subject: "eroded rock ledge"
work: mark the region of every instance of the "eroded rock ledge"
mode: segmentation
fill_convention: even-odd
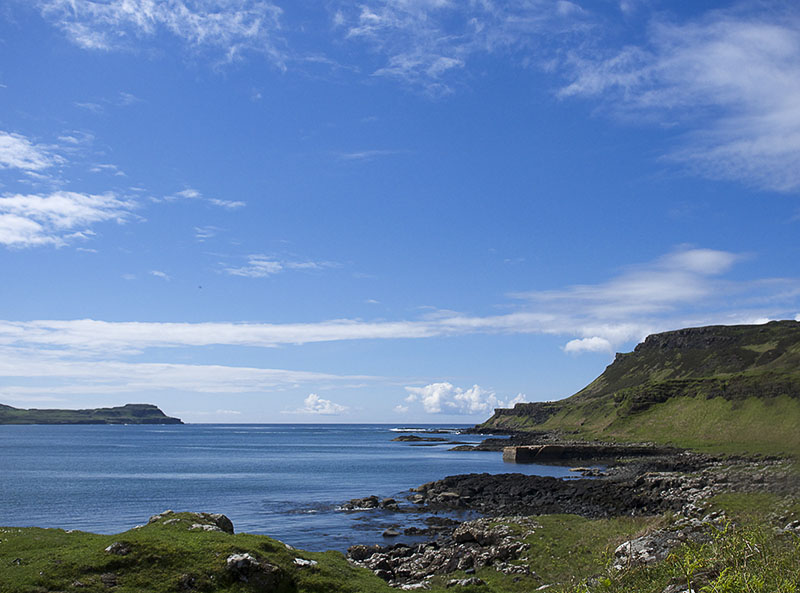
[[[429,533],[437,538],[419,545],[352,546],[347,553],[351,561],[368,568],[394,586],[405,589],[427,588],[430,577],[458,571],[472,572],[486,566],[511,574],[531,574],[524,561],[518,561],[527,549],[524,540],[537,529],[536,515],[567,513],[593,518],[627,515],[658,515],[668,511],[674,514],[675,522],[658,531],[625,543],[616,550],[615,562],[620,569],[637,564],[648,564],[664,558],[675,546],[707,537],[712,525],[717,527],[727,519],[719,515],[708,515],[704,509],[712,496],[725,491],[782,491],[797,489],[797,481],[779,458],[724,458],[696,453],[684,452],[676,455],[646,456],[609,467],[607,476],[596,479],[564,479],[518,474],[471,474],[452,476],[414,488],[407,499],[421,511],[471,510],[483,514],[483,518],[454,525],[441,525]]]

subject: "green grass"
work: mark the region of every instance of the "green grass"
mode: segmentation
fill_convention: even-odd
[[[692,589],[698,593],[797,593],[800,589],[800,539],[796,536],[777,536],[765,527],[729,528],[715,532],[712,541],[705,544],[687,544],[672,553],[665,561],[650,568],[639,567],[617,574],[610,573],[589,584],[585,584],[567,589],[571,593],[599,592],[608,593],[661,593],[670,583]]]
[[[485,582],[485,586],[462,589],[458,591],[492,593],[528,593],[543,585],[550,584],[575,584],[588,577],[602,572],[606,567],[608,556],[619,544],[661,524],[663,519],[656,517],[622,517],[607,519],[587,519],[575,515],[559,514],[534,517],[539,526],[524,540],[530,547],[515,564],[528,565],[533,575],[504,574],[487,566],[475,574]],[[452,592],[445,584],[452,579],[469,577],[461,571],[452,574],[436,576],[432,581],[432,593]]]
[[[605,429],[604,434],[625,440],[647,440],[710,452],[780,454],[799,456],[800,447],[800,401],[786,396],[767,399],[748,398],[744,400],[732,401],[721,398],[708,399],[685,397],[674,398],[637,414],[613,422]]]
[[[532,425],[527,417],[505,416],[496,417],[502,428],[513,430],[540,430],[559,431],[567,435],[590,440],[635,441],[648,441],[713,453],[789,455],[800,459],[800,400],[785,395],[769,398],[750,397],[740,400],[698,397],[674,397],[633,414],[623,414],[610,402],[594,402],[565,405],[563,409],[542,424]]]
[[[661,593],[670,583],[692,588],[698,593],[796,593],[800,591],[800,539],[797,535],[776,533],[777,515],[781,515],[781,524],[791,518],[800,517],[800,499],[767,493],[726,493],[712,499],[712,508],[725,510],[732,522],[719,529],[710,528],[711,540],[705,543],[688,543],[674,550],[666,560],[651,567],[638,567],[620,572],[609,569],[595,578],[557,589],[566,593]]]
[[[165,520],[116,535],[101,535],[52,529],[24,528],[0,528],[0,590],[4,593],[40,593],[55,591],[95,593],[111,591],[103,581],[103,575],[114,574],[117,583],[112,590],[118,593],[161,593],[180,591],[243,593],[257,590],[254,585],[240,581],[226,570],[225,563],[229,554],[246,552],[281,568],[283,577],[276,592],[349,593],[392,591],[387,585],[369,571],[351,566],[342,554],[335,552],[313,553],[287,549],[282,543],[265,536],[196,531],[187,529],[198,520],[186,513],[171,515],[179,521],[165,525]],[[121,557],[107,552],[105,548],[115,542],[125,543],[132,551]],[[298,567],[293,563],[296,557],[319,561],[315,567]]]
[[[253,593],[260,590],[255,584],[242,582],[225,569],[228,555],[245,552],[281,568],[283,576],[274,593],[377,593],[395,591],[368,570],[354,567],[338,552],[313,553],[289,549],[281,543],[265,536],[188,530],[199,519],[191,513],[177,513],[143,527],[112,536],[38,528],[0,528],[0,592],[5,593],[87,592],[156,593],[187,591],[214,593]],[[459,588],[464,593],[526,593],[548,584],[552,593],[660,593],[670,584],[690,582],[697,593],[800,593],[800,537],[775,532],[774,527],[800,517],[800,499],[767,493],[748,494],[728,493],[712,498],[711,507],[724,510],[734,523],[714,532],[711,542],[687,544],[673,551],[667,560],[656,565],[617,572],[609,568],[618,544],[669,524],[669,517],[621,517],[606,519],[588,519],[573,515],[545,515],[534,518],[539,526],[524,539],[530,547],[516,563],[528,566],[532,575],[506,575],[487,566],[476,573],[487,585]],[[431,592],[446,593],[449,580],[469,576],[462,572],[433,577]],[[130,547],[130,553],[119,557],[104,550],[115,541]],[[301,568],[293,563],[298,557],[319,562],[315,567]],[[117,585],[110,587],[103,580],[113,573]]]

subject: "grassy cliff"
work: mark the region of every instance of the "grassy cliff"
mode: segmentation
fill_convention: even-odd
[[[519,404],[512,409],[498,409],[490,419],[478,427],[487,430],[559,430],[587,438],[626,440],[647,440],[713,450],[762,452],[800,452],[800,368],[800,321],[781,321],[755,326],[715,326],[685,329],[651,335],[630,353],[620,354],[597,379],[573,396],[556,402]]]
[[[166,416],[158,407],[150,404],[128,404],[119,407],[75,410],[47,409],[20,409],[0,404],[0,424],[183,424],[180,419]]]

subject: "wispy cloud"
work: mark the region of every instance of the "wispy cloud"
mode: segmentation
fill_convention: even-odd
[[[119,91],[117,99],[117,103],[121,106],[129,106],[138,103],[142,102],[142,99],[129,92]]]
[[[28,398],[38,396],[63,396],[88,394],[139,393],[156,390],[170,390],[203,393],[259,393],[278,392],[304,385],[348,387],[383,381],[380,377],[332,374],[289,370],[233,366],[76,360],[72,358],[61,358],[46,350],[35,352],[3,349],[0,359],[0,376],[4,377],[2,391],[4,397]]]
[[[195,237],[198,241],[202,242],[208,239],[215,237],[221,229],[217,227],[213,226],[206,226],[202,227],[194,227]]]
[[[713,11],[694,21],[679,23],[656,19],[650,25],[647,45],[627,47],[600,58],[573,53],[571,60],[574,75],[571,83],[561,90],[561,96],[585,96],[599,98],[617,115],[663,124],[679,123],[687,131],[680,139],[680,146],[668,153],[668,158],[709,177],[735,180],[771,190],[794,191],[800,189],[800,103],[795,98],[800,95],[800,11],[795,3],[755,3],[755,7],[741,4],[732,9]]]
[[[785,318],[795,315],[800,301],[800,278],[768,278],[739,281],[727,280],[724,275],[744,256],[724,251],[683,248],[649,263],[630,267],[604,282],[592,285],[576,285],[556,290],[534,291],[510,295],[517,300],[511,313],[481,316],[448,311],[436,311],[420,319],[367,321],[356,319],[338,319],[312,323],[189,323],[111,322],[91,319],[71,320],[0,321],[0,345],[82,352],[87,355],[137,352],[152,348],[221,346],[272,347],[284,344],[303,344],[333,341],[419,339],[482,334],[548,334],[568,337],[573,345],[564,347],[570,352],[604,349],[643,339],[649,333],[693,325],[749,323],[766,318]]]
[[[199,200],[215,206],[221,207],[230,210],[238,209],[247,205],[244,201],[234,200],[226,200],[215,198],[210,198],[203,195],[199,190],[192,188],[187,188],[167,197],[163,198],[168,201],[185,200]]]
[[[89,171],[95,173],[104,173],[102,172],[110,173],[116,176],[123,177],[127,175],[122,171],[117,166],[113,164],[103,163],[99,163],[91,166]]]
[[[75,102],[74,105],[79,108],[96,114],[100,114],[104,113],[105,109],[101,104],[94,102],[83,101],[85,102]]]
[[[74,239],[85,238],[94,234],[90,227],[97,223],[108,221],[122,223],[130,218],[136,205],[133,201],[123,199],[112,193],[100,194],[86,194],[64,191],[57,191],[46,195],[31,194],[25,195],[19,194],[0,197],[0,243],[10,247],[22,248],[46,245],[62,246]]]
[[[270,2],[262,0],[167,0],[156,2],[149,0],[110,0],[102,3],[89,0],[39,0],[37,4],[43,16],[61,29],[72,42],[87,50],[104,50],[129,49],[161,33],[167,33],[179,39],[194,50],[211,49],[224,61],[234,61],[245,51],[256,51],[264,54],[277,65],[282,66],[285,60],[279,35],[282,10]]]
[[[23,135],[0,131],[0,169],[12,168],[28,171],[40,171],[63,162],[63,158],[54,152],[51,147],[35,144]]]
[[[542,37],[553,38],[587,26],[585,12],[577,4],[566,1],[532,0],[497,3],[491,2],[454,2],[447,0],[424,0],[411,2],[394,0],[374,0],[356,4],[341,2],[333,18],[333,27],[352,43],[363,42],[384,59],[384,63],[373,71],[373,75],[392,78],[432,95],[449,94],[459,83],[459,77],[476,55],[491,53],[508,53],[523,48],[536,49]]]
[[[319,397],[316,393],[311,393],[305,398],[303,407],[293,410],[284,411],[283,413],[300,414],[327,415],[338,415],[348,410],[348,407],[333,402],[333,401]]]
[[[455,386],[448,382],[441,382],[427,385],[423,387],[404,387],[409,394],[404,400],[408,404],[420,403],[426,413],[437,414],[443,413],[456,414],[486,414],[498,407],[512,407],[517,403],[526,401],[526,395],[520,394],[506,401],[499,399],[493,391],[486,390],[475,384],[470,389],[463,389]],[[410,406],[397,405],[395,410],[402,413],[407,412]]]
[[[150,275],[160,278],[167,281],[171,280],[171,277],[166,273],[162,271],[156,270],[152,270],[151,272],[150,270]]]
[[[339,159],[347,161],[363,161],[372,160],[380,157],[396,155],[404,153],[408,151],[396,150],[379,150],[369,150],[349,152],[344,152],[336,153]]]
[[[296,261],[281,259],[269,256],[256,254],[248,256],[248,260],[246,265],[239,267],[228,267],[224,268],[225,273],[231,275],[252,278],[263,278],[280,273],[287,270],[319,270],[336,266],[331,262]]]

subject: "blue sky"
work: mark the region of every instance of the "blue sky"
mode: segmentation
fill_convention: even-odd
[[[800,9],[795,2],[519,1],[380,0],[276,3],[257,0],[10,0],[0,13],[0,402],[20,407],[90,407],[149,401],[190,422],[478,422],[499,405],[564,398],[578,390],[649,333],[693,325],[754,323],[800,316]]]

